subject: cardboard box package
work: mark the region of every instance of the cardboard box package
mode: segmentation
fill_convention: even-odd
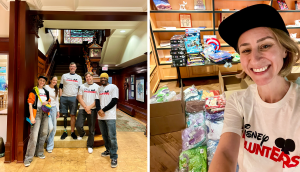
[[[150,135],[155,135],[173,132],[182,130],[186,128],[185,113],[185,105],[183,99],[183,92],[181,87],[181,100],[175,101],[166,102],[162,103],[150,104]]]

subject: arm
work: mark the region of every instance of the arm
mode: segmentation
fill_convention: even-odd
[[[35,119],[33,115],[33,108],[31,103],[29,103],[29,108],[30,116],[30,120],[32,124],[35,124]]]
[[[57,117],[55,118],[59,118],[60,115],[59,110],[60,112],[59,107],[58,95],[59,96],[58,94],[56,97],[56,101],[55,99],[57,106],[56,105],[57,111]]]
[[[101,108],[99,99],[95,99],[95,102],[97,113]]]
[[[59,95],[62,96],[63,83],[64,75],[62,75],[59,87]]]
[[[227,133],[222,134],[216,151],[211,163],[209,170],[209,172],[235,172],[236,170],[238,156],[240,143],[240,137],[238,134],[234,133],[227,132]]]
[[[111,109],[117,104],[118,100],[117,98],[112,98],[111,102],[101,110],[103,110],[103,112],[105,112]]]

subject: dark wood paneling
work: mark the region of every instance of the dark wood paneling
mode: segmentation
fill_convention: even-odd
[[[10,96],[8,97],[7,140],[5,158],[5,162],[11,162],[15,160],[18,162],[23,162],[23,161],[27,146],[30,126],[24,119],[29,116],[29,110],[27,102],[27,98],[29,93],[37,82],[38,64],[38,42],[35,34],[29,34],[30,24],[29,7],[25,1],[21,1],[18,12],[18,22],[15,22],[15,2],[10,2],[10,15],[9,52],[10,56],[9,61],[9,86],[8,93]]]
[[[9,53],[9,38],[0,38],[0,55],[8,55]]]
[[[41,15],[43,20],[64,20],[83,21],[147,21],[147,12],[83,12],[63,11],[31,11],[32,14],[39,14]]]

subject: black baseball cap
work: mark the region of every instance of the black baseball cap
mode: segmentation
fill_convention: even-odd
[[[289,33],[283,20],[277,10],[270,6],[265,4],[258,4],[256,5],[250,6],[243,9],[233,14],[228,17],[223,21],[221,23],[219,27],[219,33],[223,40],[229,44],[231,46],[237,51],[237,45],[239,37],[245,32],[251,29],[258,27],[267,27],[279,29],[285,32],[289,35]]]
[[[42,78],[46,80],[47,82],[47,77],[42,75],[38,77],[38,79]]]

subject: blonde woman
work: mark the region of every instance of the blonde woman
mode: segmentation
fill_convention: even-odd
[[[300,87],[296,84],[285,80],[284,77],[290,73],[295,62],[299,60],[299,46],[289,37],[289,33],[279,13],[272,7],[268,5],[260,4],[245,8],[233,14],[224,20],[219,27],[219,32],[221,37],[240,54],[240,59],[243,71],[240,77],[244,78],[248,76],[256,83],[249,86],[246,90],[235,92],[226,102],[224,125],[219,144],[209,169],[209,172],[234,172],[238,161],[240,172],[283,172],[300,171],[300,139],[299,135],[300,129]]]

